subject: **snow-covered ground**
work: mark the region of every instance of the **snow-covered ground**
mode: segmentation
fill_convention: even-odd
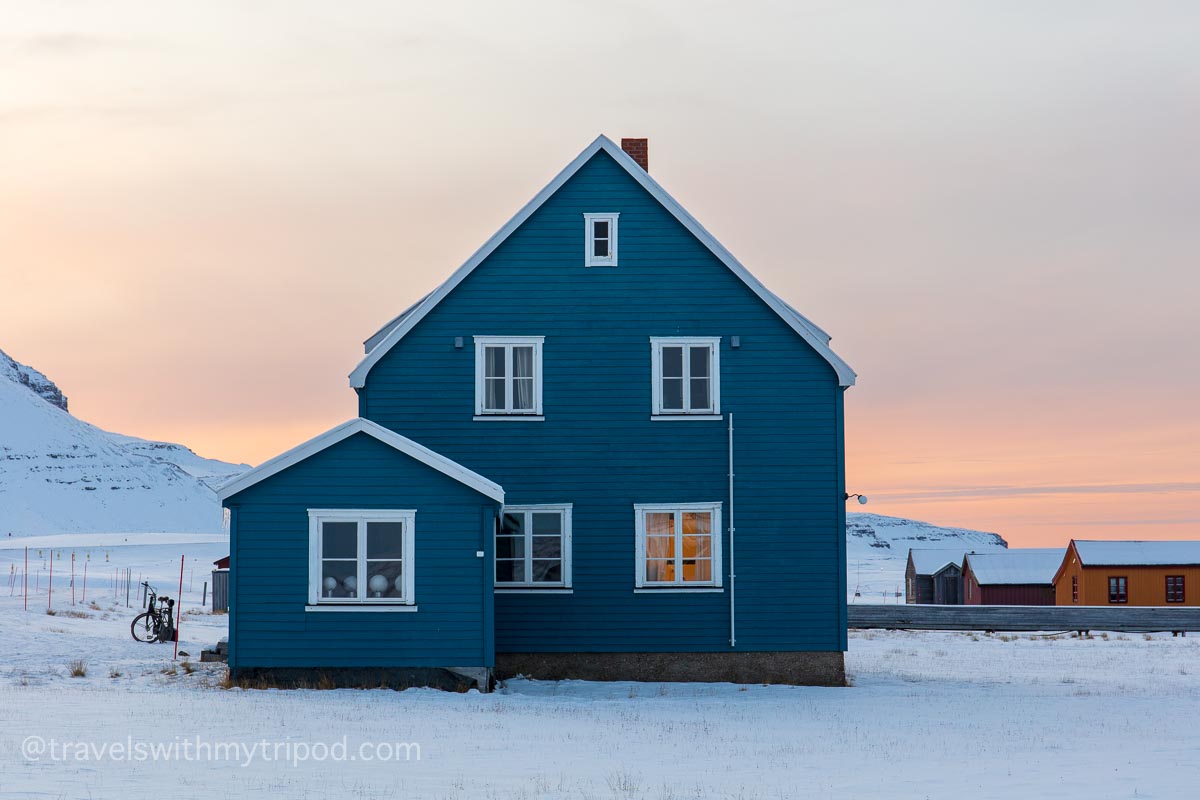
[[[220,688],[223,666],[172,662],[170,646],[138,644],[128,636],[129,607],[89,571],[88,601],[73,608],[56,559],[55,616],[46,615],[44,586],[25,613],[19,593],[0,592],[0,797],[107,798],[147,797],[362,798],[935,798],[964,795],[979,798],[1193,798],[1200,775],[1200,638],[1111,634],[1088,639],[931,633],[852,632],[846,664],[854,686],[842,689],[722,684],[656,684],[512,681],[496,694],[449,694],[431,690],[264,691]],[[176,539],[168,543],[101,544],[65,537],[55,552],[90,549],[91,562],[144,575],[173,596],[178,585],[180,555],[186,555],[182,649],[194,657],[225,632],[225,617],[194,613],[209,562],[226,553],[222,541]],[[140,745],[176,747],[138,761],[103,747]],[[60,753],[22,754],[23,743],[32,736]],[[0,551],[0,570],[6,573],[21,551]],[[86,677],[69,677],[69,664],[79,658],[87,663]],[[322,745],[334,747],[333,755],[316,761]]]

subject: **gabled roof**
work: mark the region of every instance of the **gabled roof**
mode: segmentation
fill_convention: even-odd
[[[1200,565],[1200,541],[1126,541],[1072,540],[1081,562],[1085,566],[1181,566]]]
[[[1027,585],[1036,584],[1050,586],[1064,557],[1065,548],[1023,548],[984,553],[968,553],[965,559],[964,570],[967,564],[979,585]]]
[[[917,575],[933,575],[945,568],[952,565],[961,567],[964,554],[963,549],[910,549],[909,555]]]
[[[498,502],[504,503],[504,492],[502,487],[465,467],[409,439],[366,419],[356,417],[276,457],[220,486],[216,491],[222,501],[358,433],[366,434]]]
[[[394,319],[366,341],[367,355],[349,376],[352,388],[362,388],[372,367],[524,222],[597,153],[603,150],[646,190],[832,366],[842,386],[854,385],[855,372],[829,346],[830,336],[769,290],[627,154],[611,140],[602,134],[583,151],[440,286],[412,307]]]

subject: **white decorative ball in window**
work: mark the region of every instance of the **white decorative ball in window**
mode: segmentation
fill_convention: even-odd
[[[371,577],[368,585],[370,590],[375,597],[380,597],[383,592],[387,590],[388,586],[388,581],[385,576],[377,574]]]
[[[404,589],[404,582],[403,575],[396,577],[394,583],[396,591],[403,593]]]
[[[326,577],[323,582],[323,586],[326,591],[326,596],[332,596],[332,592],[336,589],[338,582],[336,578],[330,577]]]
[[[350,592],[351,596],[356,596],[357,584],[356,576],[351,575],[344,579],[343,583],[347,591]]]

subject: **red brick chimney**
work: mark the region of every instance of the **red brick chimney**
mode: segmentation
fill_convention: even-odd
[[[621,138],[621,148],[627,154],[644,170],[648,172],[648,138]]]

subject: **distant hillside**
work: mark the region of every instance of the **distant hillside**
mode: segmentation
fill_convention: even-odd
[[[904,602],[904,575],[909,549],[960,549],[964,552],[986,552],[1007,548],[1007,542],[997,534],[960,528],[942,527],[919,521],[864,513],[847,513],[847,587],[850,602]]]
[[[182,445],[148,441],[101,430],[68,414],[66,397],[48,377],[0,352],[0,538],[39,534],[89,532],[221,532],[223,512],[207,481],[219,481],[249,468],[200,457]]]

